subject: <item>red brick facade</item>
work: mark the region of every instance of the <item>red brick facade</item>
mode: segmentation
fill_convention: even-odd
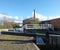
[[[60,18],[56,18],[58,19],[54,19],[50,21],[51,24],[55,27],[56,27],[60,28]]]

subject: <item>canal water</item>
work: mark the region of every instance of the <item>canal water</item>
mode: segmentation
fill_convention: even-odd
[[[56,41],[54,37],[53,41],[53,45],[52,43],[48,45],[50,46],[46,47],[46,45],[40,45],[44,43],[45,43],[42,37],[37,37],[36,39],[36,43],[38,43],[37,47],[38,46],[41,50],[60,50],[60,44],[59,37],[57,41]],[[55,45],[55,43],[56,43],[56,44]]]
[[[36,38],[36,43],[41,44],[39,43],[44,43],[43,38],[39,37]]]

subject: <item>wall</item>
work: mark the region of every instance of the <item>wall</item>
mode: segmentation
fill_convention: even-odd
[[[60,28],[60,18],[56,19],[54,19],[49,22],[55,27]]]

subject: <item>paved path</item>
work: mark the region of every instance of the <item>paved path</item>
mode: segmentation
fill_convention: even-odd
[[[0,41],[0,50],[41,50],[39,49],[38,48],[34,43],[31,42],[33,41],[28,41],[32,39],[33,38],[21,36],[17,36],[5,35],[0,35],[0,39],[2,39],[13,40],[11,41]],[[14,40],[18,40],[16,41],[12,41]],[[19,40],[20,40],[20,41],[19,42]]]

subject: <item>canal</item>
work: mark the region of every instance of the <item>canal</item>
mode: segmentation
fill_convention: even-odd
[[[60,37],[49,37],[49,43],[47,47],[46,42],[44,39],[45,38],[39,37],[37,37],[36,40],[37,46],[42,50],[59,50],[60,48]]]

